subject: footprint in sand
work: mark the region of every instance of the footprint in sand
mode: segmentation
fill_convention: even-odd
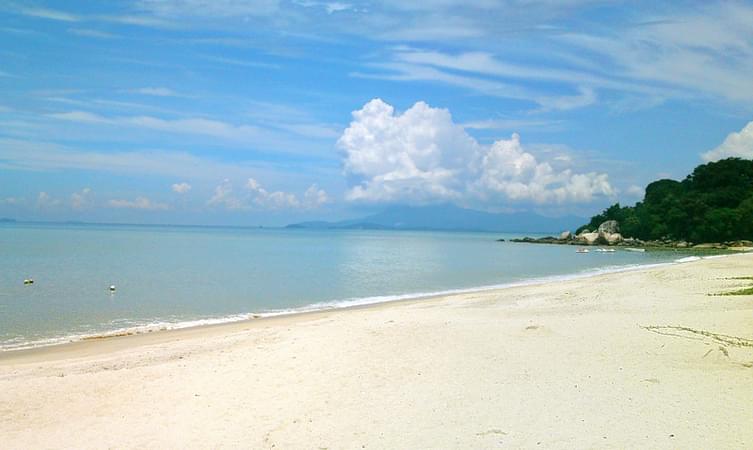
[[[525,335],[532,336],[534,335],[539,336],[544,336],[553,334],[551,329],[545,326],[537,324],[532,324],[524,327],[523,332]]]

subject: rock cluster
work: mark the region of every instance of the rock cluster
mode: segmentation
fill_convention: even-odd
[[[735,248],[740,249],[753,248],[753,242],[746,240],[742,240],[720,243],[709,243],[695,244],[690,242],[667,239],[645,241],[638,239],[623,237],[620,232],[619,222],[613,220],[604,221],[594,232],[586,229],[575,235],[569,231],[564,231],[557,237],[550,236],[539,238],[526,237],[518,239],[511,239],[512,242],[575,245],[591,245],[614,246],[670,248],[722,249]]]

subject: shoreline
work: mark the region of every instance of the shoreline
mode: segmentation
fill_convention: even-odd
[[[500,295],[510,290],[556,283],[594,279],[626,273],[632,273],[706,260],[753,255],[753,252],[734,253],[684,257],[668,262],[623,266],[599,269],[596,273],[581,273],[548,276],[504,284],[440,291],[433,293],[425,293],[398,295],[399,298],[364,303],[350,304],[345,301],[327,302],[339,305],[310,309],[314,304],[282,312],[237,314],[248,316],[237,320],[207,319],[192,320],[187,323],[209,320],[219,320],[215,323],[209,323],[160,329],[156,328],[147,331],[129,332],[143,327],[138,327],[114,331],[110,333],[86,335],[80,338],[63,342],[0,350],[0,367],[5,363],[25,360],[32,361],[44,361],[48,358],[61,359],[73,355],[104,353],[110,350],[98,351],[97,346],[107,347],[113,350],[127,349],[132,345],[136,346],[167,342],[187,337],[191,338],[214,334],[219,331],[235,332],[239,330],[247,330],[249,327],[280,323],[292,323],[325,316],[329,313],[345,312],[354,310],[386,308],[398,305],[422,304],[436,300],[452,300],[475,294]],[[365,299],[383,298],[391,296],[365,297]],[[169,325],[181,325],[187,322],[177,322]]]
[[[556,282],[324,311],[69,344],[0,354],[0,440],[5,448],[95,447],[394,448],[498,447],[605,448],[750,448],[753,393],[753,296],[715,296],[753,284],[753,254],[742,254]]]
[[[107,331],[57,337],[24,343],[14,347],[0,347],[0,364],[10,354],[22,352],[32,352],[44,349],[51,349],[83,343],[128,338],[145,335],[154,335],[207,327],[216,327],[241,323],[253,323],[276,317],[287,317],[334,311],[373,307],[381,305],[406,302],[420,302],[442,297],[458,296],[466,294],[489,293],[522,287],[597,277],[604,275],[644,270],[676,264],[680,264],[702,259],[736,256],[745,252],[698,256],[687,256],[666,262],[616,266],[607,266],[591,271],[539,277],[506,283],[465,288],[449,289],[433,292],[424,292],[378,296],[320,302],[289,309],[232,314],[227,316],[203,318],[172,322],[157,322]]]

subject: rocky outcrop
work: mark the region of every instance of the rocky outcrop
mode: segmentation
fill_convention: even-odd
[[[618,222],[614,220],[604,221],[593,233],[587,229],[582,230],[580,234],[574,235],[569,231],[564,231],[557,237],[548,236],[541,238],[526,237],[518,239],[511,239],[510,242],[574,245],[594,245],[655,248],[674,249],[735,249],[741,251],[753,249],[753,242],[748,240],[742,240],[719,243],[712,243],[696,244],[685,241],[677,241],[666,238],[662,239],[645,241],[638,239],[622,236]]]
[[[623,240],[623,236],[619,233],[609,233],[599,232],[599,240],[603,243],[607,245],[619,245]]]
[[[591,232],[589,233],[582,233],[578,236],[578,240],[587,245],[596,245],[599,239],[599,233],[597,232]]]
[[[604,245],[616,245],[622,242],[623,238],[620,233],[620,229],[618,221],[613,220],[609,220],[602,223],[598,228],[598,243]]]
[[[615,234],[620,232],[619,222],[615,220],[609,220],[604,222],[599,226],[597,231],[600,233]]]

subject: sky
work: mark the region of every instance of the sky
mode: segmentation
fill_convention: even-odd
[[[394,205],[450,204],[493,212],[531,211],[550,216],[593,214],[614,203],[631,204],[642,199],[644,185],[659,178],[681,179],[699,164],[731,156],[753,158],[753,2],[532,0],[388,0],[382,1],[242,0],[0,1],[0,216],[26,220],[73,220],[103,222],[273,226],[304,220],[353,218]]]

